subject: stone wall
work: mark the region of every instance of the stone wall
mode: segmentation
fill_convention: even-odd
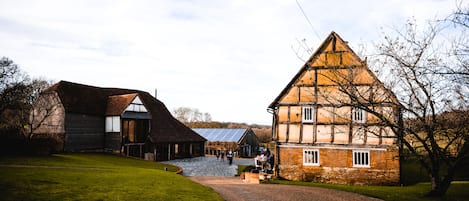
[[[319,166],[307,166],[303,165],[303,151],[304,147],[279,147],[279,176],[286,179],[298,181],[309,181],[329,183],[366,185],[364,184],[385,185],[395,185],[399,184],[400,173],[398,148],[395,146],[387,146],[384,148],[374,149],[370,147],[370,167],[353,167],[353,158],[352,154],[353,148],[340,148],[336,149],[329,147],[324,148],[318,147],[310,147],[319,150]]]

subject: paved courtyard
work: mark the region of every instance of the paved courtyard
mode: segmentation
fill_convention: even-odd
[[[212,156],[207,156],[205,157],[201,157],[182,159],[167,161],[162,163],[170,164],[182,167],[184,176],[214,176],[229,177],[237,175],[237,168],[238,164],[241,165],[254,165],[254,159],[234,158],[233,160],[233,164],[230,166],[227,159],[222,160]]]
[[[182,159],[163,162],[163,163],[175,165],[182,167],[184,176],[188,176],[191,180],[212,188],[225,200],[230,201],[254,201],[265,200],[272,201],[295,200],[312,200],[331,201],[340,200],[363,201],[375,201],[380,199],[367,197],[362,195],[336,190],[312,187],[270,184],[246,184],[239,177],[234,177],[237,173],[237,165],[254,165],[254,159],[243,159],[235,158],[231,167],[228,163],[228,160],[218,160],[211,156],[186,159]]]

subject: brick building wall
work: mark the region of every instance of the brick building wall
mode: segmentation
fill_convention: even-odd
[[[285,147],[279,146],[279,176],[288,180],[321,182],[328,183],[370,185],[395,185],[399,184],[399,157],[398,148],[394,146],[389,146],[381,148],[358,148],[354,150],[369,150],[369,167],[353,167],[353,148],[348,149],[340,148],[311,146]],[[303,156],[303,149],[314,149],[319,151],[319,166],[304,165]]]

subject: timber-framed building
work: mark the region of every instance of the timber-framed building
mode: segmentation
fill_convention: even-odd
[[[338,34],[332,32],[325,40],[288,84],[269,106],[268,110],[273,114],[273,137],[277,144],[276,174],[280,177],[295,180],[350,184],[398,184],[400,176],[399,149],[397,145],[397,134],[382,120],[397,121],[398,117],[398,102],[393,93],[384,86],[367,66],[366,62],[361,60]]]

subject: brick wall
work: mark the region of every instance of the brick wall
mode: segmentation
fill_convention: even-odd
[[[319,150],[319,166],[307,166],[303,165],[303,147],[279,147],[279,176],[289,180],[302,181],[309,181],[329,183],[348,184],[398,185],[399,183],[399,158],[397,146],[388,146],[387,147],[378,149],[370,149],[370,167],[353,167],[353,159],[352,152],[353,148],[347,149],[335,149],[330,147],[326,148],[310,147]]]

